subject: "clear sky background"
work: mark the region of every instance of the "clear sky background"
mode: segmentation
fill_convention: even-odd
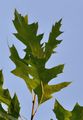
[[[63,35],[59,38],[63,39],[63,40],[62,44],[58,46],[57,50],[57,54],[52,56],[50,60],[47,64],[48,68],[61,63],[65,63],[65,66],[64,73],[58,76],[58,78],[54,79],[52,83],[59,83],[65,81],[72,81],[72,83],[70,86],[55,94],[53,99],[40,106],[40,107],[34,119],[35,120],[50,120],[51,117],[55,120],[56,120],[55,116],[51,109],[53,109],[53,105],[56,97],[56,99],[67,109],[71,111],[77,101],[80,105],[83,105],[83,76],[83,0],[0,0],[0,69],[3,69],[4,79],[5,77],[4,88],[8,87],[12,95],[16,92],[19,98],[21,105],[21,114],[27,118],[27,120],[30,120],[31,110],[31,101],[32,97],[25,84],[23,80],[17,77],[9,72],[15,68],[14,64],[9,58],[10,53],[8,48],[8,44],[11,46],[13,44],[15,45],[18,51],[20,56],[23,57],[24,55],[23,48],[26,47],[16,40],[16,38],[11,34],[15,32],[15,29],[12,23],[12,20],[14,16],[15,15],[13,15],[15,7],[20,13],[24,14],[22,15],[28,14],[29,18],[29,23],[35,22],[39,21],[39,31],[37,32],[41,33],[43,32],[45,33],[44,37],[44,41],[48,39],[48,35],[51,30],[52,25],[61,18],[63,18],[62,25],[62,31],[64,31]]]

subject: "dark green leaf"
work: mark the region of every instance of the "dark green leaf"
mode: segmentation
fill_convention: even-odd
[[[0,88],[2,88],[3,82],[3,77],[1,69],[0,71]]]
[[[14,117],[8,114],[7,111],[4,110],[1,104],[0,105],[0,120],[19,120]]]
[[[16,95],[17,94],[15,94],[11,101],[10,106],[8,108],[8,113],[14,117],[17,118],[19,117],[20,108],[18,99]]]

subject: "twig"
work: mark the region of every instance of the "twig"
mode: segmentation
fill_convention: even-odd
[[[36,110],[35,110],[34,115],[34,117],[37,111],[39,106],[37,106]]]
[[[35,113],[34,111],[35,107],[36,98],[36,94],[35,93],[33,98],[32,105],[32,111],[31,116],[31,120],[33,120]]]

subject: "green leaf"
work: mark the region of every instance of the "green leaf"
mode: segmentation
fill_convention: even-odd
[[[17,52],[14,46],[10,49],[10,50],[12,54],[11,54],[10,58],[13,60],[16,65],[16,69],[12,71],[12,73],[24,79],[30,91],[32,91],[33,88],[34,90],[37,85],[39,81],[40,80],[38,80],[34,78],[33,80],[29,78],[29,74],[34,75],[32,76],[37,77],[36,72],[37,74],[35,67],[33,66],[34,67],[29,67],[28,64],[25,63],[25,60],[23,60],[20,58],[19,57]]]
[[[51,97],[52,99],[52,94],[53,94],[59,91],[63,88],[67,87],[71,82],[65,82],[54,85],[47,85],[49,84],[43,85],[42,81],[41,84],[41,85],[36,88],[35,91],[35,92],[38,96],[38,100],[39,104],[40,104],[50,99]]]
[[[8,108],[8,113],[14,117],[17,118],[19,117],[20,108],[18,99],[16,95],[17,94],[15,94],[11,101],[10,106]]]
[[[81,106],[77,103],[72,111],[69,111],[62,107],[58,101],[56,99],[56,103],[55,101],[53,112],[55,113],[57,120],[83,120],[83,106]]]
[[[3,77],[1,69],[0,71],[0,87],[2,87],[3,83]]]
[[[18,100],[16,95],[16,93],[12,99],[11,97],[8,89],[3,89],[3,84],[4,80],[3,75],[1,69],[0,71],[0,120],[19,120],[17,118],[19,117],[20,109]],[[1,103],[5,103],[3,104],[7,105],[8,109],[8,111],[5,111],[2,106]]]
[[[63,72],[64,64],[62,64],[57,66],[56,66],[52,68],[48,69],[44,68],[46,69],[42,70],[42,73],[40,74],[41,76],[42,82],[43,80],[46,84],[47,83],[54,78],[58,76],[57,75]]]
[[[7,111],[4,110],[1,104],[0,105],[0,120],[19,120],[14,117],[8,114]]]
[[[15,37],[21,42],[25,45],[26,45],[26,49],[24,50],[26,54],[24,58],[20,58],[18,53],[14,45],[10,49],[11,54],[10,56],[11,60],[15,63],[16,67],[15,69],[11,71],[12,73],[21,78],[24,80],[27,86],[31,93],[32,91],[32,90],[37,94],[38,98],[38,102],[39,104],[44,102],[51,98],[52,98],[52,94],[56,92],[69,85],[70,84],[69,82],[65,83],[61,83],[57,85],[49,85],[49,82],[53,79],[57,77],[58,75],[59,74],[63,72],[64,65],[62,64],[61,64],[49,69],[45,67],[48,60],[51,56],[54,51],[54,47],[55,49],[59,43],[60,45],[61,41],[62,40],[57,40],[57,37],[62,33],[60,30],[61,24],[61,20],[55,23],[55,24],[52,28],[52,30],[49,36],[49,39],[47,43],[45,44],[41,42],[42,38],[43,38],[43,34],[37,34],[38,28],[38,23],[34,23],[30,24],[29,23],[27,19],[29,17],[24,17],[15,10],[15,14],[14,12],[15,17],[13,21],[15,27],[17,31],[17,33],[14,33]]]
[[[55,47],[56,48],[58,44],[60,44],[62,40],[57,40],[57,36],[58,38],[60,34],[64,32],[62,32],[60,31],[61,23],[62,19],[59,20],[59,21],[54,24],[56,25],[53,25],[52,30],[50,33],[48,42],[46,43],[45,50],[47,61],[51,55],[53,55],[51,54],[55,52],[53,51]]]
[[[0,69],[0,102],[2,102],[6,104],[7,105],[9,105],[11,100],[10,94],[8,90],[9,89],[4,89],[2,88],[3,84],[3,80],[4,82],[2,72]]]
[[[3,113],[6,114],[7,114],[5,110],[3,108],[1,104],[0,105],[0,118],[1,120],[5,120],[3,117]]]
[[[54,105],[54,109],[53,110],[56,115],[57,120],[70,120],[70,116],[72,116],[71,112],[69,112],[69,111],[64,109],[56,99],[56,101]]]
[[[71,116],[70,120],[83,120],[83,106],[81,106],[77,103],[72,111],[72,118]]]
[[[37,57],[36,56],[40,58],[45,55],[43,53],[43,48],[41,46],[40,42],[42,38],[43,34],[39,35],[35,35],[37,34],[38,27],[38,23],[28,24],[27,19],[25,21],[25,17],[21,16],[15,9],[15,20],[13,20],[14,25],[18,33],[13,34],[22,42],[27,46],[30,47],[31,50],[33,55],[33,56]]]

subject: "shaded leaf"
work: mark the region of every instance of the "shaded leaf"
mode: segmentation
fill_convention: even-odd
[[[8,108],[8,113],[14,117],[17,118],[19,117],[20,108],[18,99],[16,95],[17,94],[15,94],[11,101],[10,106]]]
[[[2,88],[3,83],[3,79],[2,70],[0,70],[0,87]]]
[[[11,115],[8,114],[7,111],[4,110],[1,104],[0,105],[0,120],[19,120],[17,119]]]

